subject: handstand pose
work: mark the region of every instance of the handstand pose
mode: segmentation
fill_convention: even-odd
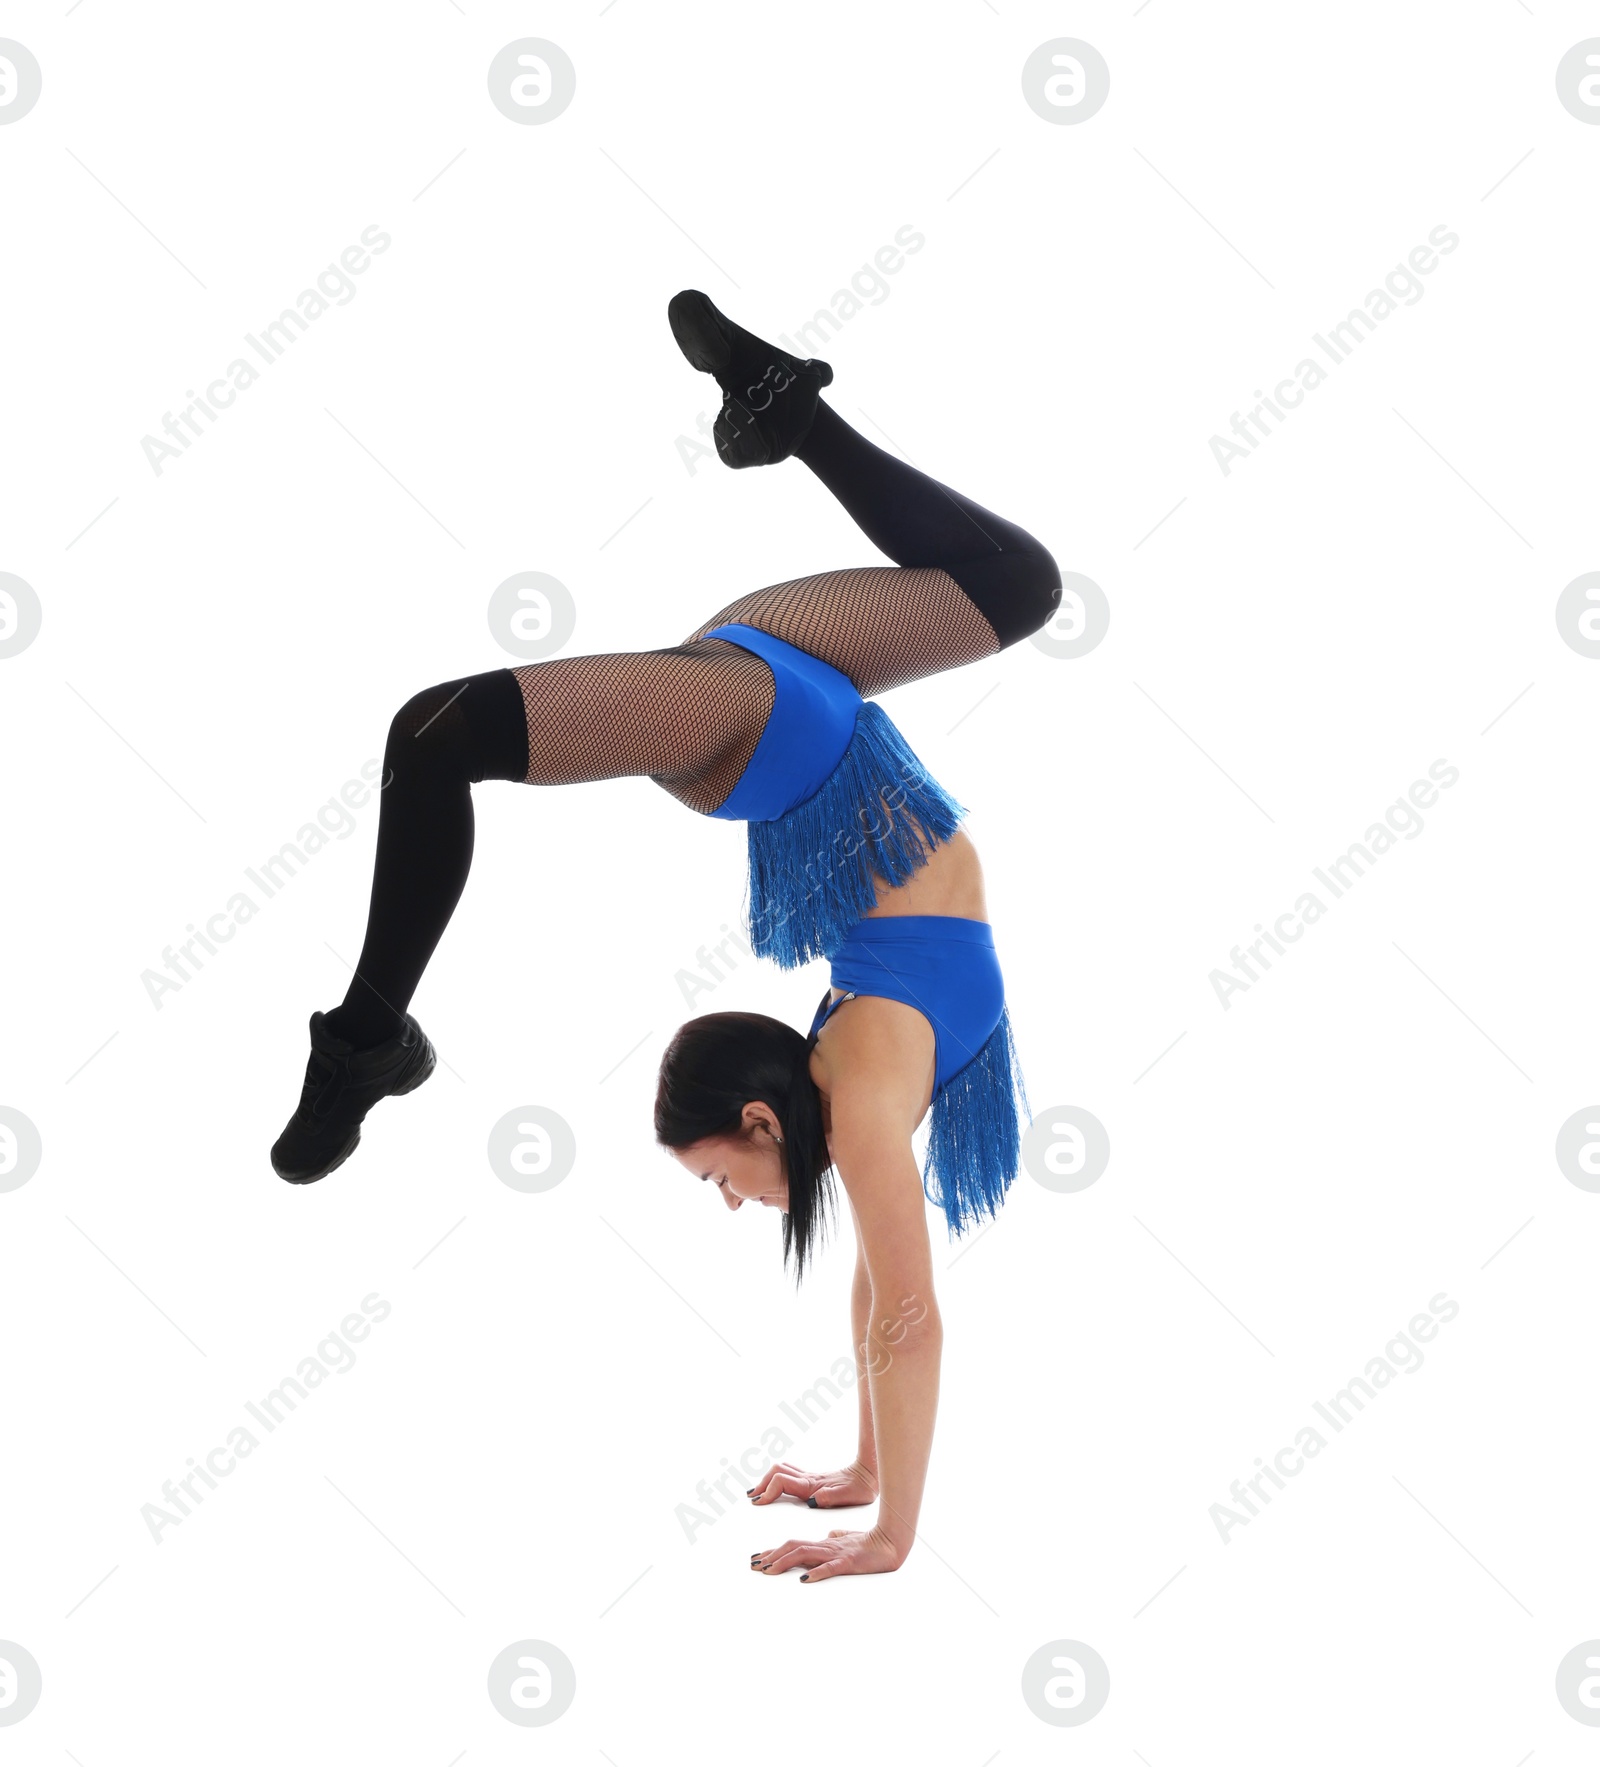
[[[366,942],[343,1003],[310,1019],[311,1052],[299,1105],[271,1153],[278,1175],[297,1184],[323,1178],[352,1154],[371,1106],[423,1084],[436,1059],[408,1004],[465,885],[473,847],[472,785],[489,778],[548,785],[647,775],[697,812],[749,823],[751,944],[786,967],[827,956],[834,983],[807,1036],[762,1015],[713,1013],[682,1026],[663,1057],[656,1108],[657,1139],[736,1207],[756,1199],[784,1210],[784,1253],[802,1274],[831,1202],[830,1169],[844,1183],[859,1243],[851,1312],[861,1394],[861,1453],[851,1470],[820,1478],[778,1465],[751,1488],[757,1503],[797,1495],[822,1508],[881,1500],[876,1529],[788,1545],[751,1561],[765,1571],[810,1566],[809,1578],[897,1568],[912,1543],[932,1436],[941,1338],[923,1201],[925,1182],[954,1234],[997,1208],[1017,1167],[1019,1130],[1010,1030],[975,849],[959,827],[962,810],[926,771],[871,696],[1002,650],[1047,623],[1061,598],[1056,563],[1032,536],[869,443],[818,397],[833,378],[827,363],[799,360],[728,321],[702,293],[684,290],[668,306],[673,333],[691,365],[715,375],[725,399],[713,432],[721,459],[736,468],[800,458],[895,565],[829,572],[752,592],[667,650],[565,658],[448,681],[413,696],[391,722]],[[920,1183],[910,1137],[931,1107],[928,1161]]]

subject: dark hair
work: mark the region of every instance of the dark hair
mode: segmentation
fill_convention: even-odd
[[[790,1203],[783,1217],[783,1249],[786,1265],[792,1258],[797,1282],[802,1277],[835,1202],[819,1094],[809,1072],[810,1041],[790,1026],[762,1014],[723,1012],[700,1016],[682,1025],[669,1042],[660,1064],[654,1114],[655,1134],[660,1145],[677,1151],[705,1139],[743,1133],[742,1114],[746,1103],[760,1101],[771,1109],[780,1124]]]

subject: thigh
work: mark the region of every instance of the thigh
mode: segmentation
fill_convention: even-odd
[[[522,694],[528,732],[528,784],[555,785],[630,776],[650,777],[695,810],[709,814],[729,795],[753,752],[773,703],[773,675],[760,659],[714,639],[658,651],[561,658],[513,670]]]
[[[758,590],[737,600],[698,630],[696,638],[720,623],[743,623],[773,635],[842,671],[864,697],[992,655],[1000,648],[994,627],[950,573],[935,567],[873,567],[819,574]]]

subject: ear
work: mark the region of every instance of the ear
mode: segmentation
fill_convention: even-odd
[[[760,1101],[751,1101],[744,1106],[741,1117],[741,1127],[746,1135],[751,1135],[759,1126],[772,1140],[781,1141],[781,1128],[775,1114],[768,1105]]]

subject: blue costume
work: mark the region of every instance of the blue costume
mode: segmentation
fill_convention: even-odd
[[[929,774],[881,707],[862,698],[846,675],[814,656],[753,627],[727,623],[702,635],[726,640],[764,659],[774,675],[774,701],[765,726],[741,778],[713,816],[748,823],[750,933],[754,951],[788,969],[831,954],[862,914],[877,904],[875,878],[897,887],[925,863],[932,848],[953,835],[964,811]]]
[[[876,883],[903,884],[957,828],[964,810],[929,774],[881,707],[863,699],[843,672],[782,640],[743,624],[726,624],[706,632],[761,657],[773,671],[774,700],[765,728],[737,785],[713,815],[748,822],[750,930],[753,950],[790,969],[818,956],[831,958],[833,985],[848,992],[898,1000],[921,1012],[935,1031],[936,1071],[924,1191],[946,1214],[952,1236],[996,1211],[1019,1164],[1021,1084],[992,931],[987,923],[942,916],[863,917],[877,902]],[[813,1037],[832,1011],[825,1000],[812,1027]]]
[[[1027,1110],[991,927],[987,923],[958,917],[913,915],[862,919],[832,956],[831,985],[843,991],[838,1001],[823,997],[810,1029],[813,1038],[842,1003],[861,995],[891,999],[915,1008],[929,1022],[935,1036],[935,1076],[924,1178],[925,1195],[945,1212],[952,1238],[998,1209],[1020,1162],[1020,1109]]]

